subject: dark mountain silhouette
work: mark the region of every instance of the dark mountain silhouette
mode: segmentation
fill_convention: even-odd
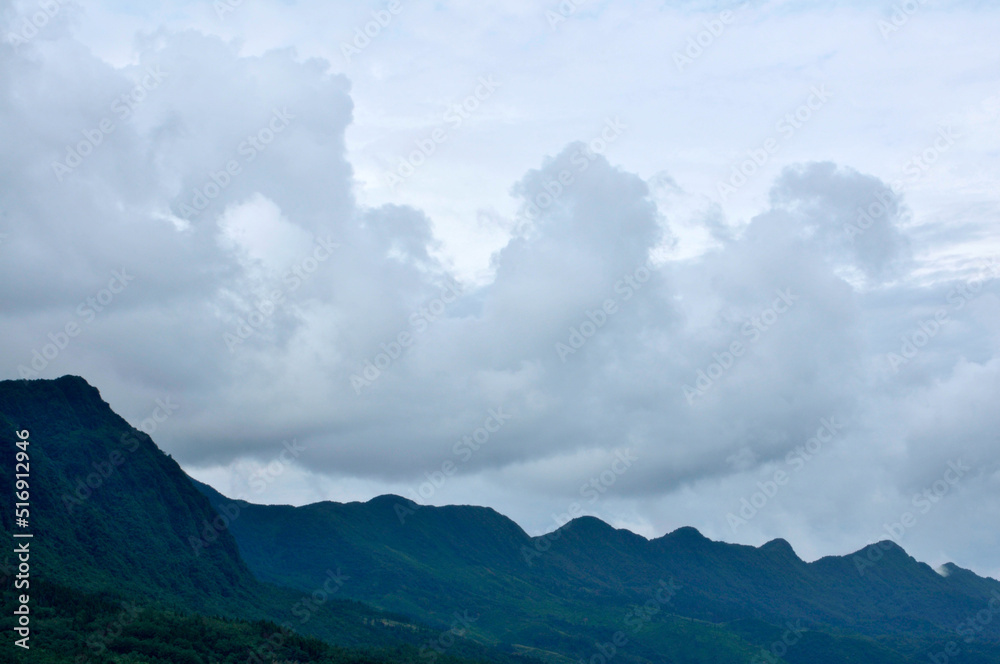
[[[256,649],[265,648],[281,626],[356,650],[330,652],[306,641],[305,650],[287,647],[290,637],[274,637],[283,644],[278,653],[315,652],[317,661],[416,661],[420,647],[438,637],[440,632],[403,615],[381,612],[342,597],[341,589],[352,581],[335,568],[318,570],[316,578],[299,577],[306,591],[264,584],[250,573],[227,526],[174,460],[157,448],[151,439],[114,413],[95,388],[78,377],[67,376],[54,380],[0,381],[0,458],[8,480],[0,482],[0,524],[10,543],[14,529],[15,431],[28,429],[30,462],[30,587],[14,588],[17,560],[11,545],[1,554],[5,634],[12,634],[15,597],[28,591],[37,634],[31,651],[17,650],[18,661],[47,662],[119,661],[103,657],[116,648],[124,655],[136,639],[162,655],[158,658],[141,648],[142,662],[225,661],[217,658],[201,659],[193,640],[182,638],[190,646],[178,650],[171,633],[150,626],[158,624],[185,624],[178,616],[199,613],[220,618],[188,624],[184,630],[223,642],[231,661],[245,662]],[[457,663],[472,659],[508,662],[509,657],[463,638],[449,650]],[[118,634],[123,621],[127,628],[102,650],[87,644],[107,632]],[[132,624],[130,612],[121,606],[141,608],[141,621]],[[4,657],[16,648],[7,637],[0,647]]]
[[[810,627],[884,638],[954,638],[956,626],[988,607],[993,596],[1000,597],[1000,583],[950,564],[945,575],[916,560],[891,541],[881,542],[844,557],[827,557],[809,564],[801,560],[787,541],[777,539],[758,548],[712,541],[688,526],[651,541],[588,516],[577,518],[550,534],[532,538],[508,518],[488,508],[467,506],[423,507],[399,496],[383,496],[364,503],[320,503],[301,507],[252,505],[238,500],[241,516],[231,529],[250,568],[267,581],[298,587],[322,566],[337,563],[365,580],[347,590],[349,595],[383,608],[410,613],[430,620],[462,605],[491,616],[482,620],[500,639],[516,624],[569,607],[582,615],[595,606],[611,618],[626,614],[631,606],[647,602],[666,581],[682,587],[669,603],[675,614],[716,624],[752,618],[777,625],[797,620]],[[983,627],[977,638],[1000,641],[1000,618]],[[218,509],[232,502],[207,485],[196,483]]]
[[[300,507],[256,505],[229,498],[191,479],[145,435],[121,420],[83,378],[63,377],[54,381],[0,381],[0,433],[4,468],[13,476],[15,429],[31,430],[31,530],[36,533],[31,564],[36,628],[57,635],[24,661],[71,661],[95,654],[87,639],[113,625],[120,601],[139,603],[146,613],[120,633],[94,661],[126,661],[131,652],[145,661],[251,661],[254,652],[260,661],[491,662],[510,664],[526,656],[547,662],[747,662],[903,664],[956,648],[965,664],[1000,663],[1000,620],[983,620],[986,611],[1000,619],[1000,583],[950,564],[935,572],[889,541],[850,554],[805,563],[784,539],[753,547],[711,541],[690,527],[650,540],[590,517],[579,517],[546,536],[530,537],[517,524],[490,508],[470,506],[426,507],[397,496],[381,496],[363,503],[320,503]],[[263,645],[281,623],[326,642],[287,639],[271,652]],[[4,626],[9,626],[14,600],[11,573],[4,573]],[[12,508],[0,513],[4,532],[15,531]],[[12,483],[2,483],[5,507],[14,504]]]

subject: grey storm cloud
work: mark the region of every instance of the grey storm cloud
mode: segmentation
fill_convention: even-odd
[[[839,425],[813,489],[844,508],[837,518],[866,517],[877,498],[854,487],[878,485],[903,496],[932,482],[958,453],[976,468],[967,493],[996,511],[998,360],[997,267],[964,265],[963,277],[924,286],[911,276],[913,239],[906,232],[907,203],[881,179],[829,162],[790,166],[779,174],[762,209],[741,227],[727,226],[714,211],[704,216],[715,246],[696,257],[673,258],[674,234],[644,180],[575,141],[525,174],[512,188],[524,220],[492,258],[493,278],[485,284],[462,283],[440,254],[432,220],[414,207],[359,205],[344,142],[353,111],[349,81],[320,59],[300,58],[292,49],[242,56],[238,45],[196,33],[161,30],[138,38],[135,63],[115,69],[71,39],[41,38],[22,45],[0,43],[0,233],[0,355],[5,378],[83,374],[125,417],[138,422],[161,395],[174,394],[181,406],[156,440],[187,467],[224,466],[243,458],[267,459],[284,438],[302,441],[301,466],[316,474],[394,485],[415,482],[456,454],[454,445],[481,426],[492,409],[502,408],[512,416],[460,469],[469,482],[511,477],[512,484],[565,505],[588,475],[602,471],[615,451],[627,448],[641,460],[614,488],[648,518],[641,503],[671,505],[670,496],[714,486],[727,493],[687,519],[710,531],[734,501],[832,417]],[[526,515],[529,504],[512,489],[498,509]],[[670,173],[660,172],[655,185],[680,190]],[[117,270],[133,278],[110,288]]]

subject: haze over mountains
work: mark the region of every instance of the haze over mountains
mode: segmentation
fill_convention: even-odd
[[[1000,662],[1000,583],[952,565],[936,572],[890,542],[808,564],[797,557],[789,543],[778,539],[758,548],[710,541],[689,527],[649,540],[591,517],[576,518],[549,535],[530,537],[514,522],[489,508],[468,506],[423,507],[397,496],[381,496],[362,503],[319,503],[301,507],[257,505],[229,498],[189,477],[146,436],[120,419],[83,378],[67,376],[53,381],[7,381],[0,383],[0,429],[8,442],[16,429],[32,431],[32,584],[42,583],[34,608],[38,625],[30,661],[70,661],[83,653],[126,662],[129,652],[144,652],[149,661],[244,661],[279,628],[230,620],[270,620],[351,650],[328,651],[319,641],[280,656],[286,661],[363,661],[429,661],[452,658],[504,662],[525,657],[550,662],[749,662],[917,662],[937,653],[958,652],[969,663]],[[98,653],[85,642],[95,629],[79,632],[86,619],[68,607],[103,606],[90,619],[112,621],[116,600],[140,603],[152,616],[203,636],[182,641],[137,622],[127,626]],[[4,444],[4,468],[12,467],[11,445]],[[1,515],[4,531],[13,532],[11,513]],[[5,504],[14,503],[9,482],[3,484]],[[5,608],[14,600],[6,574]],[[231,621],[192,617],[199,613],[225,617]]]
[[[1000,664],[1000,79],[1000,2],[891,0],[885,2],[589,0],[360,0],[155,0],[0,0],[0,466],[0,525],[12,544],[0,552],[0,663],[162,664]]]
[[[591,3],[552,30],[546,2],[410,4],[348,64],[340,47],[385,3],[256,0],[218,18],[214,2],[153,4],[0,0],[0,101],[4,122],[0,214],[0,379],[86,375],[130,422],[139,423],[166,394],[181,406],[155,437],[192,475],[235,496],[247,465],[270,458],[281,439],[296,438],[310,450],[267,495],[292,504],[409,493],[499,405],[515,416],[435,495],[434,504],[490,504],[536,535],[622,447],[642,458],[600,503],[601,517],[651,538],[688,524],[714,539],[757,545],[783,535],[808,560],[870,542],[959,456],[975,470],[899,543],[936,566],[953,559],[996,577],[1000,533],[981,528],[980,513],[1000,523],[1000,459],[995,442],[1000,394],[1000,246],[996,222],[1000,215],[1000,67],[991,66],[1000,6],[963,0],[924,4],[905,30],[884,37],[877,28],[894,3],[759,2],[748,5],[692,66],[677,71],[673,54],[720,20],[714,3]],[[846,427],[753,521],[733,532],[725,516],[831,415]],[[449,136],[407,181],[391,189],[385,179],[437,131]],[[23,44],[40,2],[62,10]],[[478,108],[457,128],[443,114],[471,96]],[[789,137],[787,115],[811,117]],[[122,118],[121,97],[137,96]],[[737,176],[747,182],[723,198]]]

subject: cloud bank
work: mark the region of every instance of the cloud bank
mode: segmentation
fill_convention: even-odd
[[[191,30],[161,29],[139,35],[131,64],[114,67],[71,35],[72,7],[65,5],[34,37],[0,43],[0,291],[0,367],[5,378],[83,374],[133,424],[146,422],[158,399],[173,398],[180,407],[153,435],[191,473],[230,493],[245,491],[292,439],[305,448],[296,465],[270,476],[261,502],[365,499],[389,491],[424,502],[489,504],[536,533],[553,529],[571,504],[650,537],[689,524],[716,538],[754,543],[785,536],[808,558],[850,551],[881,538],[909,511],[917,518],[898,541],[918,557],[996,573],[997,534],[986,528],[1000,513],[997,432],[999,264],[987,254],[925,260],[944,237],[964,239],[990,234],[981,214],[914,226],[912,205],[898,183],[823,159],[785,164],[745,222],[728,218],[719,204],[679,186],[684,174],[666,170],[645,178],[609,160],[608,148],[635,127],[615,115],[537,162],[509,187],[517,212],[489,260],[488,279],[470,280],[448,259],[433,219],[412,205],[360,203],[346,141],[354,109],[350,81],[326,60],[283,48],[248,55],[239,44]],[[703,250],[688,253],[678,240],[696,231],[707,238]],[[9,36],[24,13],[0,4]],[[955,464],[968,469],[942,493],[941,481]]]

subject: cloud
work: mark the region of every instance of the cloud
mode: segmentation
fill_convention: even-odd
[[[834,163],[813,163],[800,167],[793,167],[786,170],[771,191],[771,205],[791,216],[791,222],[799,225],[799,233],[811,235],[828,250],[828,259],[836,261],[836,265],[856,268],[870,281],[879,283],[901,272],[909,255],[909,241],[899,228],[899,222],[908,216],[898,194],[875,177],[864,175],[850,168],[838,168]]]
[[[996,201],[935,217],[925,195],[890,187],[892,178],[829,160],[833,139],[812,150],[811,128],[754,180],[764,196],[747,195],[745,220],[692,187],[691,145],[621,162],[614,151],[644,141],[643,122],[587,119],[532,146],[503,186],[512,194],[512,220],[477,198],[472,209],[488,210],[489,239],[467,249],[488,259],[484,278],[469,279],[456,236],[441,218],[414,206],[365,201],[348,145],[355,109],[351,83],[331,62],[290,48],[259,48],[190,30],[161,27],[139,34],[127,64],[115,67],[60,29],[22,45],[0,44],[0,151],[8,157],[0,164],[0,363],[4,376],[82,374],[131,422],[146,418],[156,398],[171,394],[181,407],[155,440],[195,474],[244,487],[243,472],[269,462],[291,438],[306,446],[300,460],[260,500],[352,499],[383,490],[409,495],[446,461],[461,462],[430,502],[488,503],[538,533],[574,500],[604,518],[654,534],[691,524],[716,537],[757,543],[783,535],[804,555],[851,551],[873,538],[960,455],[976,468],[901,544],[927,556],[961,555],[960,565],[987,565],[997,542],[954,514],[999,512],[994,409],[997,384],[997,270],[961,251],[930,261],[958,216],[962,240],[992,238],[988,217]],[[788,485],[743,528],[730,530],[726,514],[781,469],[794,473]],[[772,98],[760,129],[801,101],[803,87]],[[748,36],[738,27],[696,66],[717,72],[714,61]],[[836,434],[808,458],[798,452],[832,418]],[[421,178],[463,151],[457,131]],[[501,76],[495,114],[501,110],[516,77]],[[577,16],[558,39],[577,39],[588,23]],[[594,136],[621,129],[621,140],[595,150]],[[624,472],[608,471],[625,451],[639,459]],[[730,163],[717,152],[707,191]],[[596,477],[603,490],[593,502],[580,489]],[[496,408],[511,416],[483,439]],[[690,122],[676,118],[662,123],[670,136]],[[122,270],[132,277],[124,288],[112,282]],[[396,37],[363,53],[372,59]],[[713,118],[713,131],[734,131]],[[476,121],[460,131],[477,137]]]

